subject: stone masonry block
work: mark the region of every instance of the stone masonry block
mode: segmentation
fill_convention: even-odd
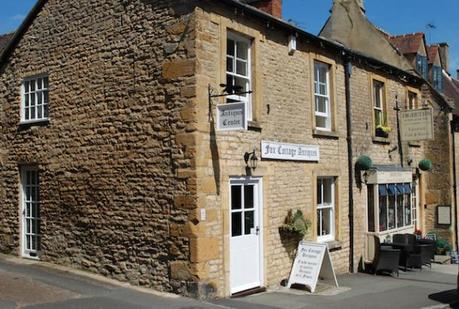
[[[165,79],[175,79],[181,77],[190,76],[194,74],[195,72],[195,61],[193,60],[173,60],[175,61],[170,61],[163,64],[163,72],[162,74]]]
[[[179,195],[174,198],[174,204],[175,208],[190,209],[194,209],[196,206],[196,196],[192,195]]]
[[[175,261],[170,263],[170,267],[171,277],[173,279],[180,280],[189,281],[193,279],[193,276],[190,270],[189,266],[189,262],[183,261]]]
[[[219,251],[218,238],[202,237],[200,238],[190,238],[190,247],[191,261],[199,263],[199,262],[203,262],[215,259],[217,259],[219,255]]]

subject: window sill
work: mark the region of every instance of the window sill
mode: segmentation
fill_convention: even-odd
[[[48,125],[50,121],[48,120],[50,119],[40,119],[42,120],[37,120],[21,121],[19,124],[19,126],[24,126],[41,125]]]
[[[373,143],[386,144],[390,144],[390,139],[388,138],[373,136],[372,139]]]
[[[254,121],[248,121],[248,130],[251,131],[261,132],[262,131],[262,127],[261,126],[258,122]]]
[[[421,144],[419,143],[414,142],[410,142],[408,143],[409,147],[416,148],[420,148],[421,146]]]
[[[339,137],[338,132],[334,131],[327,131],[316,129],[314,129],[313,132],[313,137],[323,138],[338,139],[339,139]]]
[[[334,241],[329,241],[325,242],[327,245],[330,252],[341,250],[342,248],[341,242],[336,240],[332,240]]]

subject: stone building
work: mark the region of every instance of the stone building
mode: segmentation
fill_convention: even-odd
[[[6,48],[12,37],[14,33],[10,33],[6,34],[0,35],[0,53]]]
[[[443,77],[443,71],[448,72],[448,47],[447,43],[427,45],[424,33],[417,33],[398,36],[390,36],[389,39],[393,44],[411,63],[418,73],[424,78],[425,82],[422,87],[422,104],[441,108],[434,109],[434,140],[423,143],[424,152],[427,157],[435,162],[434,167],[431,172],[426,174],[424,207],[420,209],[421,213],[421,221],[419,227],[425,233],[434,233],[441,238],[446,239],[457,248],[457,204],[453,192],[455,181],[452,171],[454,150],[450,122],[453,115],[444,112],[454,110],[454,104],[443,90],[447,77]],[[437,223],[438,217],[437,206],[449,206],[451,210],[450,215],[454,218],[450,225],[442,225]],[[444,154],[438,159],[438,153]],[[449,173],[449,178],[444,177]]]
[[[458,149],[459,145],[459,70],[458,68],[456,78],[450,74],[445,70],[443,70],[443,76],[444,94],[450,101],[454,106],[453,112],[452,129],[453,138],[452,143],[453,155],[453,164],[454,194],[456,204],[455,213],[457,218],[458,214],[458,209],[457,202],[459,199],[459,194],[458,185],[459,181],[458,177],[459,173],[459,153]],[[459,229],[457,228],[458,223],[456,220],[456,247],[458,247],[458,238],[457,234]]]
[[[424,174],[416,173],[417,162],[426,155],[424,145],[413,146],[408,156],[400,156],[395,148],[399,141],[393,132],[386,139],[375,135],[377,125],[389,125],[397,132],[396,112],[389,108],[406,101],[410,90],[421,99],[423,80],[405,58],[399,56],[384,36],[374,28],[385,51],[378,55],[310,34],[282,20],[280,0],[240,1],[233,0],[209,1],[80,0],[77,4],[69,0],[40,0],[0,56],[0,101],[2,106],[0,148],[0,212],[0,251],[79,268],[138,285],[199,297],[228,296],[248,289],[278,285],[288,277],[299,238],[281,230],[289,211],[301,210],[312,224],[307,239],[328,244],[336,273],[355,269],[365,253],[368,210],[378,211],[366,205],[371,184],[375,195],[380,191],[368,175],[354,172],[356,160],[361,154],[370,155],[375,163],[377,177],[389,171],[404,181],[392,180],[388,183],[402,189],[405,202],[423,198],[423,184]],[[404,231],[413,231],[417,218],[416,201],[404,208]],[[359,5],[352,1],[355,16],[364,16]]]
[[[418,228],[424,235],[429,232],[434,232],[440,237],[455,243],[455,221],[452,212],[451,225],[437,226],[437,206],[447,205],[454,212],[452,161],[452,137],[450,129],[450,121],[452,106],[439,91],[429,77],[429,72],[436,71],[438,59],[429,67],[428,53],[424,35],[420,33],[410,35],[392,36],[373,25],[366,17],[362,4],[358,4],[353,0],[335,0],[330,17],[319,35],[338,42],[355,51],[383,61],[403,70],[403,73],[385,72],[361,63],[355,63],[350,83],[352,104],[352,129],[353,159],[354,165],[359,157],[365,155],[373,159],[374,168],[362,174],[356,173],[357,182],[354,187],[355,239],[355,262],[364,260],[367,254],[371,256],[371,246],[366,242],[367,237],[376,234],[383,240],[391,240],[391,235],[399,233],[412,233]],[[403,112],[409,110],[427,110],[432,112],[433,140],[406,141],[401,138],[403,131],[399,124]],[[424,158],[433,161],[433,170],[426,172],[420,170],[419,164]],[[377,126],[389,127],[391,132],[384,137],[378,136]],[[406,83],[405,72],[420,77],[415,83]]]

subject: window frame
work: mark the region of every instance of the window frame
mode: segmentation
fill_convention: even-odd
[[[411,90],[407,90],[407,95],[406,110],[411,110],[418,109],[419,107],[419,95],[418,93]],[[414,102],[413,104],[412,98],[414,98]]]
[[[40,208],[41,208],[40,183],[40,172],[37,166],[22,166],[20,169],[20,182],[21,218],[21,237],[22,245],[21,243],[22,252],[21,253],[22,257],[30,259],[39,259],[42,251],[41,244],[42,235],[41,232],[41,224],[42,218]],[[30,232],[28,229],[27,220],[35,221],[35,231],[33,231],[33,225],[30,226]],[[31,194],[29,200],[27,192],[29,188],[35,195]],[[30,205],[30,216],[27,206],[28,202]],[[29,248],[27,240],[30,236],[30,246]],[[30,183],[28,183],[28,173],[30,173]],[[32,216],[35,211],[36,216]],[[32,174],[34,176],[32,182]],[[35,188],[35,191],[31,190]],[[35,237],[35,242],[33,239]]]
[[[428,67],[427,56],[421,55],[422,54],[417,54],[416,57],[416,68],[419,74],[426,80],[428,79]]]
[[[331,86],[332,64],[324,62],[314,58],[313,63],[313,94],[314,98],[313,102],[314,110],[314,125],[316,130],[323,131],[332,132],[332,101]],[[325,87],[326,93],[325,95],[320,93],[319,88],[321,83],[320,81],[320,68],[325,66],[326,70]],[[316,100],[318,97],[326,99],[325,108],[326,112],[319,112],[317,108],[317,102]],[[317,117],[325,118],[326,127],[322,127],[318,126],[317,121]]]
[[[228,29],[227,31],[225,57],[225,85],[228,79],[228,75],[245,80],[247,89],[247,91],[251,91],[253,86],[252,69],[252,61],[253,39],[246,36],[237,32]],[[246,108],[245,108],[247,120],[251,122],[254,118],[253,113],[254,113],[252,100],[252,94],[246,94],[245,96],[235,95],[228,95],[226,99],[232,100],[236,102],[240,102],[245,104]],[[247,53],[247,60],[237,57],[237,53],[236,42],[242,42],[248,45]],[[246,63],[247,76],[242,75],[237,73],[237,61],[247,62]],[[228,41],[230,40],[235,41],[234,56],[228,54]],[[228,72],[228,58],[233,58],[233,72]]]
[[[336,195],[336,184],[337,178],[333,176],[318,176],[316,179],[316,186],[315,190],[316,194],[318,193],[320,184],[322,188],[321,191],[321,197],[320,199],[322,203],[319,204],[319,198],[320,197],[316,196],[316,210],[315,214],[316,218],[316,232],[318,228],[318,230],[322,231],[321,225],[321,221],[319,216],[319,212],[326,209],[330,210],[329,216],[330,224],[330,234],[320,235],[317,232],[317,242],[327,242],[336,240]],[[330,187],[331,197],[331,204],[323,204],[324,188],[324,180],[330,180],[331,188]]]
[[[386,90],[386,81],[377,77],[373,76],[371,79],[371,91],[372,111],[373,125],[374,129],[373,131],[373,135],[376,135],[376,130],[379,125],[383,126],[388,126],[388,122],[386,110],[387,110],[386,103],[387,99]],[[380,90],[380,107],[377,108],[375,98],[376,100],[375,87],[376,83],[382,84],[382,88]],[[381,114],[381,123],[379,124],[377,122],[376,115],[376,111],[379,111]]]
[[[437,65],[433,65],[432,68],[432,82],[435,89],[440,92],[443,92],[443,76],[442,67]]]
[[[20,124],[27,124],[43,122],[48,122],[50,118],[49,115],[50,98],[49,83],[49,74],[42,74],[24,78],[21,83],[21,89],[20,93],[21,97],[20,114]],[[34,100],[34,114],[35,118],[31,118],[30,112],[31,108],[31,100],[33,94]],[[29,105],[30,106],[26,107],[26,96],[29,96]],[[30,118],[26,119],[26,108],[30,109],[29,110],[29,117]],[[33,92],[30,87],[30,86],[33,81],[35,88]],[[38,89],[38,81],[41,80],[41,89]],[[29,83],[29,88],[26,93],[26,83]],[[41,116],[39,119],[38,116],[39,111],[38,107],[40,107]],[[39,93],[41,97],[41,104],[38,104],[39,100]],[[45,79],[46,81],[47,87],[45,87]],[[45,97],[47,97],[47,102],[45,102]]]

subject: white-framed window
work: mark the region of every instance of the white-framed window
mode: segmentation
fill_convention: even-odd
[[[407,109],[411,110],[414,109],[418,108],[418,97],[416,93],[414,92],[408,91],[408,96]]]
[[[314,90],[315,112],[315,125],[317,129],[322,130],[331,131],[331,113],[330,80],[330,73],[331,65],[318,61],[314,61]]]
[[[244,102],[246,106],[246,114],[248,120],[253,120],[252,113],[252,106],[251,95],[245,92],[251,91],[252,84],[251,79],[251,40],[245,37],[236,34],[232,32],[228,32],[227,35],[226,70],[226,86],[230,94],[227,98],[227,103],[236,102]],[[237,94],[239,93],[245,93],[243,94]]]
[[[374,110],[375,126],[384,125],[384,83],[380,81],[374,80],[373,81],[373,98]]]
[[[331,241],[335,239],[335,177],[319,177],[317,180],[317,240],[320,242]]]
[[[373,102],[374,122],[375,134],[377,134],[378,128],[384,127],[388,124],[386,122],[387,120],[385,114],[386,97],[384,93],[385,92],[384,83],[378,80],[373,80]]]
[[[22,95],[21,118],[21,122],[25,123],[30,122],[44,121],[48,120],[49,116],[49,87],[48,76],[38,76],[40,77],[25,78],[22,84]]]

